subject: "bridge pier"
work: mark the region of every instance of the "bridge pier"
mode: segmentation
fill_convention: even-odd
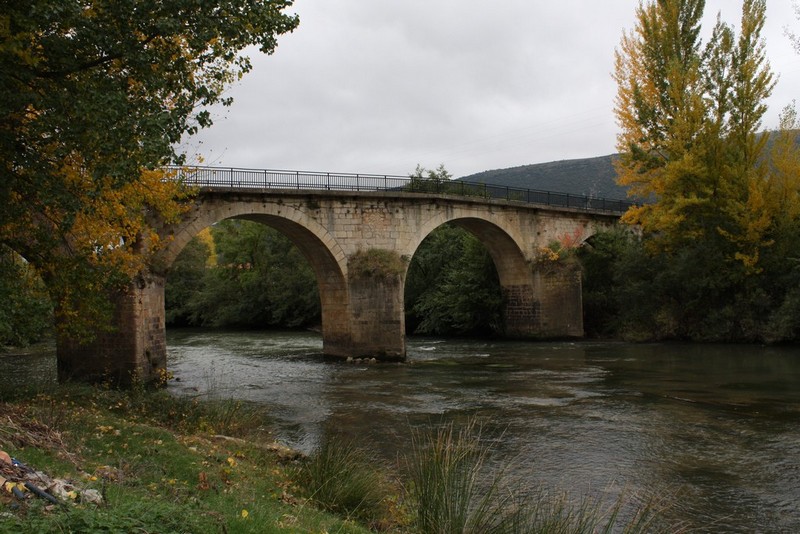
[[[581,274],[579,269],[567,267],[556,269],[535,268],[531,273],[531,283],[505,286],[502,288],[505,301],[505,333],[507,337],[523,339],[580,337],[584,336],[583,327],[582,292]]]
[[[99,332],[93,341],[84,343],[61,336],[56,340],[57,365],[59,381],[77,380],[93,382],[109,381],[119,385],[129,385],[137,381],[150,382],[157,380],[166,369],[166,345],[164,311],[164,276],[140,276],[125,291],[110,297],[114,305],[113,330],[106,332]]]
[[[351,342],[345,356],[360,357],[373,357],[382,361],[400,361],[405,359],[405,325],[403,283],[401,277],[398,275],[390,278],[379,278],[368,276],[351,276],[349,282],[351,322],[350,320]]]
[[[538,295],[540,304],[540,314],[539,321],[540,337],[553,338],[578,338],[584,336],[582,294],[582,280],[580,268],[576,265],[567,265],[554,270],[548,270],[538,269],[533,271],[534,287],[534,292]]]

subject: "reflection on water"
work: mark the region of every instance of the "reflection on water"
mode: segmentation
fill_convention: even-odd
[[[355,437],[392,460],[408,446],[410,427],[445,421],[464,421],[475,415],[485,424],[488,438],[494,440],[497,461],[511,463],[514,476],[531,488],[543,486],[613,500],[622,490],[629,494],[666,492],[672,504],[666,514],[671,523],[702,532],[800,532],[800,350],[745,346],[635,345],[608,343],[545,343],[409,340],[409,363],[372,365],[323,362],[319,336],[303,333],[237,333],[170,331],[168,365],[178,379],[169,386],[176,394],[210,394],[265,403],[278,421],[277,436],[288,445],[309,452],[325,434],[335,432]],[[28,373],[0,356],[0,372]]]
[[[57,373],[55,357],[55,342],[47,341],[24,348],[9,349],[5,352],[0,348],[0,388],[34,388],[57,383]]]

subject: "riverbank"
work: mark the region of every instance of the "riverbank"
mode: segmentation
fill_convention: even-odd
[[[328,441],[308,458],[271,440],[269,414],[261,407],[233,400],[215,401],[176,397],[163,390],[134,389],[126,391],[72,384],[54,387],[45,392],[0,391],[0,476],[0,515],[4,529],[17,532],[263,533],[468,532],[500,531],[512,533],[538,531],[595,532],[622,526],[633,532],[651,532],[655,526],[653,508],[647,504],[623,519],[619,514],[626,502],[607,509],[588,499],[574,505],[563,495],[544,493],[524,497],[508,489],[498,477],[479,485],[490,449],[480,446],[480,429],[474,421],[460,428],[450,424],[432,431],[413,431],[411,453],[404,458],[405,476],[375,461],[371,454],[350,441]]]
[[[21,487],[21,497],[9,491],[0,492],[0,510],[4,526],[15,532],[93,532],[97,531],[178,532],[330,532],[357,533],[369,531],[355,522],[320,511],[302,496],[297,484],[298,455],[270,440],[268,413],[237,401],[199,402],[186,398],[176,398],[162,391],[121,392],[108,389],[72,385],[55,388],[45,393],[5,393],[0,404],[0,448],[24,465],[52,479],[68,481],[74,489],[60,496],[58,505]],[[101,502],[92,502],[82,497],[89,490],[102,497]]]

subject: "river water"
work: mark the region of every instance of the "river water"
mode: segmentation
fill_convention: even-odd
[[[528,488],[546,488],[610,502],[620,496],[662,495],[669,505],[662,515],[671,526],[695,532],[800,532],[800,349],[749,346],[598,343],[549,343],[462,341],[410,338],[407,364],[350,363],[323,361],[321,337],[313,333],[257,332],[220,332],[177,330],[168,332],[168,366],[177,379],[169,387],[175,394],[208,395],[264,403],[275,417],[277,440],[307,453],[331,432],[356,439],[389,461],[409,446],[411,427],[477,418],[494,448],[494,461],[512,466],[509,472]],[[41,368],[26,372],[18,363],[13,372],[41,377],[55,374],[52,354],[27,358]],[[0,373],[7,373],[10,357],[0,357]]]

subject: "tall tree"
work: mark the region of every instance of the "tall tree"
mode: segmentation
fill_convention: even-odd
[[[617,143],[621,154],[617,167],[620,183],[629,186],[635,195],[653,201],[631,209],[624,220],[639,224],[660,249],[668,250],[701,240],[731,247],[726,256],[740,260],[747,268],[754,265],[769,222],[763,211],[764,156],[765,138],[758,135],[766,108],[765,101],[771,94],[774,84],[761,35],[765,19],[765,0],[745,0],[743,4],[740,34],[737,38],[733,29],[718,19],[708,43],[704,48],[699,36],[704,0],[659,0],[639,5],[635,30],[624,34],[617,50],[614,75],[619,87],[615,110],[621,129]]]
[[[734,256],[749,270],[756,269],[761,249],[771,244],[766,235],[776,214],[767,209],[767,174],[769,170],[765,150],[768,137],[761,132],[763,117],[767,110],[766,100],[772,93],[775,83],[766,55],[764,42],[761,36],[766,16],[766,0],[744,0],[740,35],[732,56],[732,73],[729,135],[723,139],[727,146],[726,154],[730,163],[723,175],[723,208],[730,221],[730,228],[721,227],[720,232],[734,247]]]
[[[264,54],[274,52],[277,36],[293,29],[299,20],[283,12],[292,0],[219,0],[207,2],[185,0],[0,0],[0,173],[0,242],[23,254],[40,271],[52,290],[61,325],[76,324],[103,303],[101,297],[85,308],[86,299],[129,278],[139,265],[126,265],[154,234],[147,229],[154,218],[175,216],[180,189],[151,169],[184,159],[176,148],[181,138],[211,124],[207,107],[216,103],[231,104],[223,95],[224,87],[250,70],[251,64],[241,50],[256,44]]]
[[[635,30],[624,34],[616,54],[615,73],[618,89],[615,111],[620,125],[618,179],[647,202],[629,211],[623,219],[641,226],[648,255],[628,254],[612,266],[629,286],[616,291],[622,328],[637,329],[644,335],[711,340],[764,340],[769,311],[785,300],[786,313],[772,321],[780,335],[796,330],[793,315],[799,298],[785,299],[786,281],[798,279],[786,270],[786,253],[797,244],[795,220],[786,220],[787,208],[794,202],[789,169],[795,168],[793,141],[783,133],[770,158],[767,149],[769,137],[762,132],[762,120],[775,83],[766,54],[762,35],[766,14],[765,0],[743,0],[738,32],[718,17],[707,43],[700,42],[700,22],[704,5],[702,0],[650,0],[638,6]],[[628,313],[632,302],[647,310],[647,318]]]
[[[704,7],[704,0],[661,0],[639,5],[636,11],[636,30],[624,34],[616,52],[614,77],[619,87],[615,110],[621,130],[617,140],[621,156],[618,161],[619,183],[630,187],[631,192],[641,198],[657,198],[659,205],[647,204],[632,208],[626,215],[626,220],[642,225],[647,230],[675,233],[685,232],[682,213],[692,208],[702,190],[702,168],[689,150],[695,146],[704,116],[701,83],[700,23]]]

